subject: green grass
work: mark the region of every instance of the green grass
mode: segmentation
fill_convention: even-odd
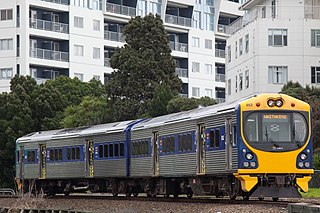
[[[309,191],[306,193],[300,192],[303,198],[320,198],[320,188],[309,188]]]

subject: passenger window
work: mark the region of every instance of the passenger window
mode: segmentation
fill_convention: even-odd
[[[54,160],[57,161],[58,161],[59,158],[58,153],[59,155],[58,149],[56,149],[54,150],[55,154]]]
[[[104,158],[108,158],[108,152],[109,154],[108,149],[108,144],[105,144],[104,147]]]
[[[124,155],[124,143],[120,143],[120,157],[123,157]]]
[[[215,146],[215,134],[214,130],[211,130],[209,134],[210,144],[210,148],[214,148]]]
[[[60,147],[59,152],[59,161],[62,161],[62,149]]]
[[[186,149],[188,151],[192,151],[192,134],[188,134],[187,137],[187,139],[186,144],[187,142]]]
[[[117,143],[115,144],[114,145],[115,153],[115,157],[119,157],[119,144]]]
[[[31,162],[33,163],[37,162],[35,160],[35,151],[31,151]]]
[[[103,158],[103,145],[99,145],[98,148],[98,154],[99,158]]]
[[[67,148],[67,160],[71,160],[71,150],[70,149],[72,148]],[[51,150],[50,152],[50,160],[51,158]]]
[[[114,155],[113,148],[113,144],[110,144],[109,147],[109,156],[111,159]]]
[[[147,141],[149,140],[145,141],[145,155],[147,155],[148,157],[149,153],[149,141]]]
[[[171,138],[170,148],[171,146],[170,151],[171,152],[175,152],[175,138],[173,135]]]
[[[236,146],[237,144],[237,137],[236,126],[233,126],[232,129],[232,138],[233,146]]]
[[[220,133],[219,129],[216,129],[215,132],[215,148],[219,148],[220,146]]]
[[[50,149],[50,161],[54,161],[54,150],[52,149]]]
[[[72,151],[71,160],[75,160],[75,148],[72,148]]]
[[[80,147],[76,147],[76,160],[80,160]]]

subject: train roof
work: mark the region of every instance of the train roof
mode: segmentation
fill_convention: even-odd
[[[90,126],[86,126],[75,128],[70,128],[54,130],[36,132],[28,134],[24,136],[17,139],[17,143],[32,142],[51,140],[64,138],[77,137],[91,135],[99,134],[104,133],[109,133],[122,132],[132,123],[136,121],[134,120],[129,120],[131,121],[126,121],[110,123]]]

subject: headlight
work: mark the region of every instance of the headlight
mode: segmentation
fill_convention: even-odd
[[[256,162],[251,162],[250,165],[251,167],[255,167],[256,166]]]
[[[281,107],[283,105],[283,101],[279,99],[278,99],[275,104],[276,104],[277,107]]]
[[[247,153],[246,156],[247,161],[248,160],[252,160],[253,159],[253,155],[251,153]]]
[[[303,162],[299,162],[298,166],[301,168],[303,167]]]
[[[248,166],[249,168],[249,162],[245,162],[244,161],[243,166],[247,168]]]
[[[306,160],[307,159],[307,155],[304,153],[303,152],[300,156],[301,160]]]
[[[310,163],[309,162],[305,162],[305,167],[309,168],[310,167]]]
[[[275,101],[271,99],[270,100],[269,99],[267,103],[269,107],[271,107],[275,106]]]

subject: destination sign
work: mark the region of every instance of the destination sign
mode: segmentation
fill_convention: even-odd
[[[273,119],[286,120],[287,119],[287,115],[283,114],[267,114],[262,116],[264,117],[262,118],[267,119]]]

